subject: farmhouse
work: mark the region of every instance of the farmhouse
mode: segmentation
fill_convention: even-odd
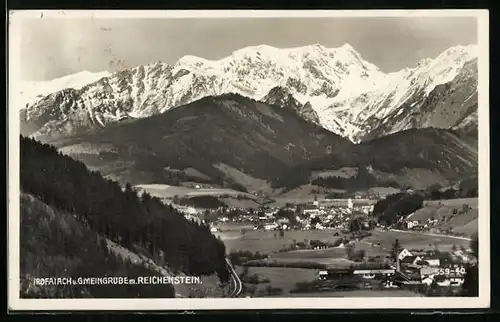
[[[435,267],[440,266],[440,259],[438,258],[426,258],[424,257],[423,261],[429,266]]]
[[[342,278],[349,277],[353,275],[353,270],[351,269],[329,269],[327,270],[322,270],[318,272],[317,278],[320,279],[326,280],[327,279],[337,279]]]
[[[367,279],[373,279],[378,276],[388,278],[394,275],[395,273],[395,269],[363,269],[361,270],[354,270],[353,273],[355,275],[360,275],[362,278]]]
[[[413,256],[405,256],[405,257],[401,259],[401,263],[405,264],[409,264],[418,265],[418,263],[422,261],[422,258],[419,256],[415,256],[411,255]]]
[[[398,256],[399,260],[403,260],[405,257],[412,256],[412,254],[409,250],[405,248],[406,249],[404,249],[400,252]]]
[[[415,221],[417,220],[413,221],[410,221],[406,222],[406,228],[409,229],[413,229],[413,228],[418,226],[419,225],[419,221]]]
[[[309,204],[305,206],[303,210],[303,213],[311,216],[314,215],[319,215],[319,209],[317,205],[311,204]]]

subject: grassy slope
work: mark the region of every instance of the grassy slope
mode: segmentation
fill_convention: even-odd
[[[421,222],[424,222],[429,219],[436,219],[439,221],[436,228],[442,229],[451,228],[453,232],[459,232],[470,238],[473,234],[478,232],[478,198],[466,198],[460,199],[443,200],[426,202],[423,208],[416,211],[408,220],[417,220]]]

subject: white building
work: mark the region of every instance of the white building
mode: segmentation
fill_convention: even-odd
[[[424,261],[428,263],[429,265],[430,266],[435,267],[440,266],[440,259],[438,258],[424,258]]]
[[[428,276],[422,279],[422,283],[423,283],[429,286],[430,285],[431,285],[434,279],[433,280],[433,276]]]
[[[412,253],[408,250],[406,248],[404,249],[400,252],[398,256],[399,260],[401,260],[408,256],[412,256]]]
[[[312,205],[307,205],[303,211],[304,214],[309,214],[307,215],[314,216],[319,215],[319,210],[317,206]]]
[[[278,225],[276,224],[266,224],[264,227],[265,230],[272,230],[278,227]]]
[[[464,282],[464,278],[460,277],[453,277],[451,278],[450,279],[450,286],[456,286],[454,287],[462,286]]]
[[[419,225],[419,222],[417,221],[409,221],[405,224],[407,224],[407,228],[410,229],[414,227]]]
[[[323,230],[326,228],[324,227],[323,227],[321,223],[316,223],[315,228],[319,230]]]
[[[347,205],[348,209],[352,210],[353,208],[353,203],[351,198],[349,198],[348,201]]]

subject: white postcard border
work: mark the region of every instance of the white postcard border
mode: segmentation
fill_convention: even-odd
[[[11,310],[41,311],[78,310],[120,310],[135,311],[158,310],[217,310],[258,309],[446,309],[487,308],[490,304],[490,226],[489,103],[489,12],[485,10],[456,10],[314,10],[306,11],[292,10],[288,11],[262,10],[191,10],[185,11],[171,10],[144,11],[86,10],[30,10],[9,12],[9,58],[8,163],[8,304]],[[19,209],[20,170],[19,150],[20,116],[11,106],[17,106],[18,98],[16,87],[20,73],[20,23],[22,19],[41,18],[61,18],[65,19],[86,18],[160,18],[164,19],[181,18],[264,18],[279,17],[284,18],[317,17],[478,17],[478,46],[479,50],[478,67],[479,171],[479,257],[481,258],[479,268],[479,296],[475,298],[464,297],[410,298],[405,297],[377,298],[312,298],[249,298],[227,299],[21,299],[19,295],[19,244],[20,232]]]

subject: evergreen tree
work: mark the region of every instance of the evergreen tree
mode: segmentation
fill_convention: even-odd
[[[476,263],[470,263],[466,265],[466,273],[464,279],[464,283],[462,287],[462,295],[465,296],[474,297],[478,296],[479,283],[479,279],[478,274],[479,274],[478,265],[478,236],[479,235],[475,234],[472,239],[470,243],[470,247],[472,251],[472,255],[476,258]]]
[[[400,243],[398,239],[396,239],[392,246],[390,254],[390,258],[395,262],[398,256],[401,251],[401,247]]]

